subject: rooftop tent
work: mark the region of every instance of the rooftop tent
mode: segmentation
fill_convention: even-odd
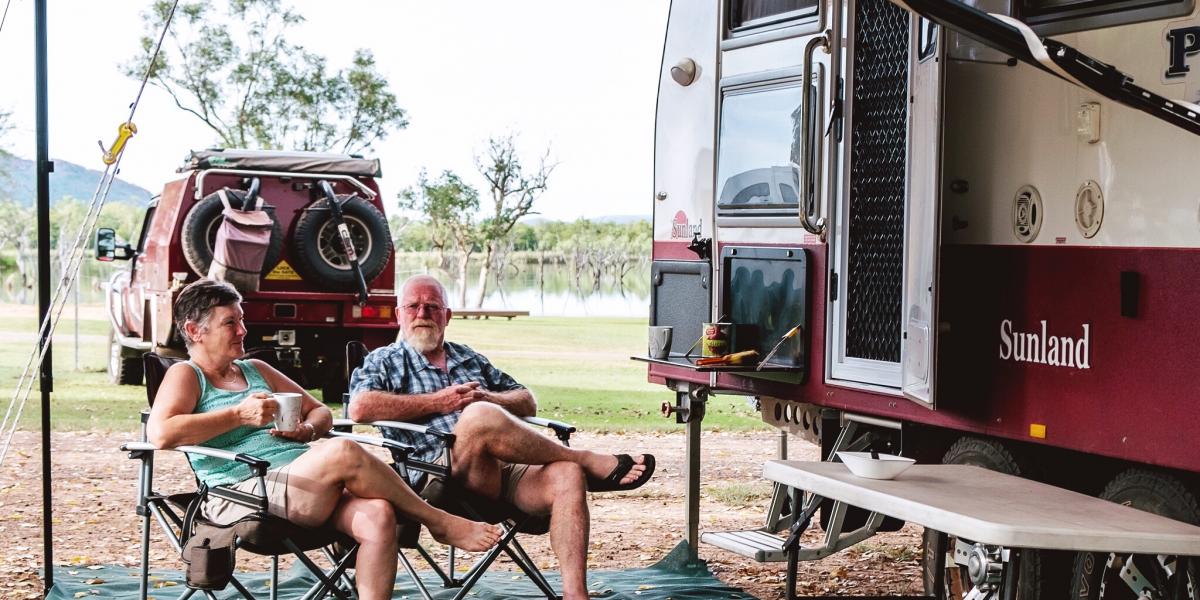
[[[319,173],[363,177],[381,177],[381,167],[378,159],[366,159],[342,154],[302,152],[231,150],[211,149],[190,152],[178,172],[205,169],[221,169],[284,172]]]

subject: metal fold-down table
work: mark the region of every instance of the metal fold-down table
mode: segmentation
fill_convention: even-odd
[[[803,527],[822,497],[835,501],[824,548],[799,548],[797,530],[789,540],[788,598],[795,598],[795,573],[798,560],[812,560],[836,552],[873,535],[886,515],[932,528],[975,543],[956,549],[956,556],[962,555],[976,587],[967,595],[968,599],[1015,598],[1020,549],[1026,548],[1189,557],[1200,556],[1200,527],[1034,481],[966,465],[914,465],[892,480],[874,480],[854,476],[843,463],[773,460],[764,464],[764,477],[811,494],[795,527]],[[847,505],[872,511],[865,525],[850,533],[840,531]],[[793,506],[802,506],[798,491],[793,495]]]

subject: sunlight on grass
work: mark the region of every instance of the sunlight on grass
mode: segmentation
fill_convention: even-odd
[[[767,482],[740,483],[736,482],[705,486],[704,491],[705,495],[723,504],[733,507],[746,507],[768,500],[772,492],[771,485]]]
[[[659,414],[661,402],[673,400],[673,393],[662,386],[647,383],[645,365],[628,358],[645,352],[646,332],[644,319],[614,318],[520,318],[513,320],[452,320],[447,338],[471,346],[536,393],[540,416],[566,421],[592,432],[677,431],[683,427]],[[74,324],[64,318],[59,326],[54,349],[54,392],[52,396],[52,425],[59,430],[90,429],[136,431],[141,410],[147,406],[144,387],[111,385],[105,372],[107,356],[107,323],[101,319],[81,319],[80,370],[74,371]],[[37,325],[34,317],[12,316],[9,311],[0,321],[0,379],[0,398],[10,400],[17,380],[33,348]],[[734,430],[767,429],[752,406],[743,397],[711,397],[704,423],[707,430]],[[21,418],[22,427],[37,428],[40,422],[38,389],[35,384]],[[340,407],[334,406],[334,413],[340,415]]]

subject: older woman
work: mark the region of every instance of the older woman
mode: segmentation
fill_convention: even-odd
[[[496,527],[452,516],[427,504],[386,464],[351,441],[335,439],[313,447],[308,444],[326,434],[332,426],[332,412],[287,377],[260,360],[241,360],[245,330],[238,292],[227,283],[202,279],[187,286],[178,296],[175,305],[175,322],[187,345],[190,360],[170,367],[159,389],[147,425],[148,440],[160,448],[197,444],[255,455],[272,463],[267,475],[269,512],[301,525],[315,527],[328,522],[360,543],[355,572],[360,599],[391,598],[396,568],[397,514],[423,523],[436,540],[472,551],[481,551],[495,544],[501,534]],[[202,457],[190,459],[198,477],[210,487],[222,485],[254,492],[258,483],[246,465]],[[282,431],[269,427],[279,407],[272,392],[294,392],[302,395],[301,421],[293,431]],[[219,498],[210,498],[203,509],[214,522],[230,522],[249,511]]]

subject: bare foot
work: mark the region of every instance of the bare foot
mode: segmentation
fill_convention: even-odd
[[[617,456],[610,454],[593,453],[592,460],[583,465],[591,476],[598,479],[605,479],[618,464]],[[631,455],[635,463],[626,475],[621,479],[620,484],[624,485],[634,481],[639,478],[645,469],[644,463],[645,455]]]
[[[471,521],[457,516],[448,515],[439,528],[432,524],[428,525],[429,532],[438,542],[456,547],[466,551],[475,552],[487,550],[496,544],[501,536],[500,528],[487,523]]]

